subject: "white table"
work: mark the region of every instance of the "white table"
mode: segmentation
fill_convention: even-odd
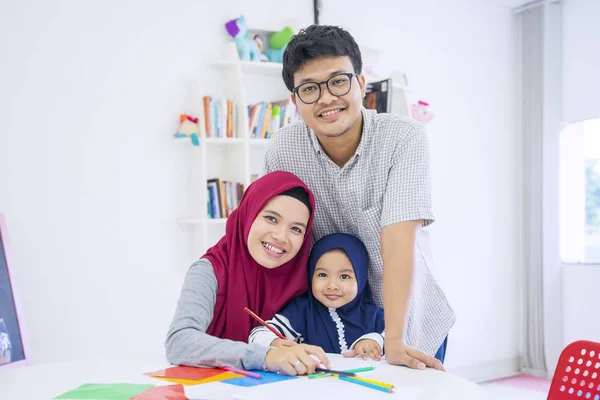
[[[391,366],[384,361],[376,362],[357,359],[345,359],[338,355],[328,355],[334,369],[345,369],[368,365],[372,365],[376,368],[372,371],[357,374],[362,377],[390,383],[396,386],[395,393],[389,394],[339,380],[334,377],[314,379],[302,378],[252,387],[241,387],[218,382],[186,387],[186,395],[191,399],[229,399],[252,400],[275,398],[297,399],[308,400],[323,398],[344,400],[355,399],[401,398],[405,400],[433,400],[437,399],[484,400],[488,398],[487,392],[483,387],[450,373],[429,369],[422,371],[413,370],[403,367]],[[143,375],[143,373],[168,368],[170,365],[164,361],[151,362],[117,361],[108,362],[74,361],[38,365],[9,370],[0,370],[0,396],[2,400],[50,399],[86,383],[148,383],[158,385],[164,385],[170,383]]]

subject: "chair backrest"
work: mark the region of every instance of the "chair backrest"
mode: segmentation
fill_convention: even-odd
[[[547,399],[552,400],[600,400],[600,343],[588,341],[577,341],[567,345],[562,352],[557,365]]]

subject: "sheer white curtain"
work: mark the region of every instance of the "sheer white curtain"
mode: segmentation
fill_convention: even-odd
[[[557,322],[557,317],[562,311],[560,298],[560,267],[557,242],[558,232],[558,172],[557,168],[558,154],[558,132],[560,128],[560,49],[561,45],[560,2],[537,1],[515,13],[517,79],[518,85],[517,90],[519,110],[519,128],[522,134],[523,230],[524,273],[523,277],[524,321],[525,325],[524,340],[523,369],[545,375],[554,360],[554,355],[548,356],[550,347],[554,349],[561,339],[562,324]]]

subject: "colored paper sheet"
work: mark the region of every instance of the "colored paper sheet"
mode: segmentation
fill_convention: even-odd
[[[168,385],[164,386],[156,386],[150,389],[145,391],[138,395],[132,398],[131,400],[187,400],[184,389],[183,385]]]
[[[154,385],[146,384],[139,384],[117,383],[115,384],[84,384],[73,390],[62,394],[54,399],[66,399],[73,400],[77,399],[110,400],[128,400],[137,395],[155,386]]]
[[[224,372],[224,373],[217,375],[201,380],[180,379],[176,378],[167,378],[163,377],[153,376],[153,378],[162,380],[183,385],[190,386],[196,385],[213,382],[221,381],[234,378],[243,377],[243,375],[229,372]]]
[[[204,384],[205,383],[215,382],[227,380],[235,378],[244,377],[244,375],[239,374],[231,372],[224,372],[224,373],[210,377],[201,381],[200,382]]]
[[[201,368],[185,366],[178,366],[162,370],[153,372],[145,373],[145,375],[153,377],[160,377],[180,379],[195,380],[203,380],[211,377],[216,375],[225,373],[225,371],[217,368]]]
[[[200,384],[204,381],[200,380],[191,380],[185,379],[171,378],[167,378],[163,377],[153,376],[152,378],[158,379],[169,382],[182,385],[191,386]]]
[[[223,383],[239,386],[248,387],[255,386],[289,380],[298,378],[294,376],[279,375],[274,373],[259,371],[249,371],[260,374],[264,378],[258,379],[250,377],[243,377],[225,380]]]

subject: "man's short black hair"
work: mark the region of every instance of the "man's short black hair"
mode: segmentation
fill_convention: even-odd
[[[285,85],[292,93],[294,86],[293,76],[303,65],[307,61],[317,58],[327,57],[348,56],[352,63],[355,73],[359,74],[362,73],[362,59],[360,50],[354,38],[344,29],[336,26],[322,25],[312,25],[299,31],[289,42],[283,55],[283,69],[282,74]]]

